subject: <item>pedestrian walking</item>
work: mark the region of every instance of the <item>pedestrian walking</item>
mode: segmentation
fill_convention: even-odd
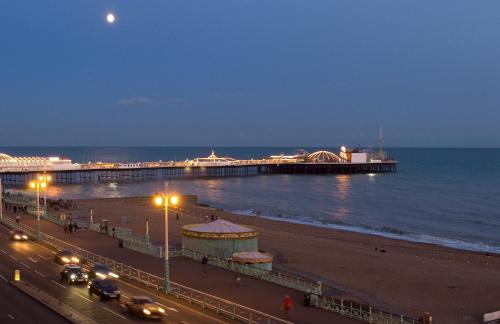
[[[283,302],[283,310],[284,308],[286,318],[289,319],[290,317],[290,313],[293,307],[293,302],[290,296],[289,295],[285,295]]]
[[[18,215],[17,214],[15,219],[17,224],[21,223],[20,222],[20,216]]]
[[[64,225],[64,232],[67,233],[68,231],[68,225],[66,222]]]
[[[209,217],[208,215],[205,215],[205,222],[208,223]]]
[[[202,258],[201,263],[202,261],[202,267],[203,273],[207,273],[207,267],[208,259],[206,255],[205,254]]]
[[[179,213],[176,213],[176,220],[179,220]]]
[[[211,221],[214,221],[215,219],[213,213],[211,216]]]
[[[112,237],[115,238],[115,229],[113,226],[112,231]]]
[[[240,287],[238,286],[240,286],[241,278],[239,275],[236,275],[235,278],[235,282],[236,286]]]
[[[70,235],[73,231],[73,224],[70,222],[68,226],[69,231]]]

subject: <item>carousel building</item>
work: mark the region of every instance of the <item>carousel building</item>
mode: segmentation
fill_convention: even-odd
[[[243,252],[253,252],[258,251],[258,231],[250,227],[239,225],[220,219],[209,223],[185,225],[182,230],[182,245],[184,249],[196,251],[204,254],[228,259],[232,257],[234,253]]]

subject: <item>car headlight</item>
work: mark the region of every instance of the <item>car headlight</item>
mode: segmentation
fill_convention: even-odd
[[[76,257],[71,257],[71,261],[76,262],[74,263],[79,263],[80,261],[80,259]]]
[[[28,239],[28,236],[26,235],[22,235],[23,240],[24,239]]]
[[[76,275],[75,274],[71,274],[70,277],[70,279],[75,280],[76,279]]]
[[[21,239],[21,236],[16,234],[14,237],[16,239]]]
[[[88,274],[84,274],[84,278],[88,279]]]
[[[158,306],[158,311],[162,313],[165,313],[165,310],[163,308],[159,307]]]
[[[96,272],[96,276],[100,277],[101,278],[106,278],[106,275],[102,273],[98,272]]]
[[[118,277],[120,276],[112,272],[107,273],[109,274],[109,276],[116,278],[120,278]]]
[[[63,262],[67,263],[70,262],[70,259],[66,257],[63,257],[61,258]]]
[[[147,315],[151,315],[151,311],[150,311],[147,309],[143,309],[143,313]]]

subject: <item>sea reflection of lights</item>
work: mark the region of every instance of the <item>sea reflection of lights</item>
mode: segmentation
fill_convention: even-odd
[[[337,183],[336,190],[334,194],[335,197],[340,200],[344,201],[347,197],[349,192],[350,186],[351,177],[348,175],[339,175],[337,176],[336,177]]]

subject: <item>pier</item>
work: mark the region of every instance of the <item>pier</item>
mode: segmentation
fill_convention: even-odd
[[[307,155],[284,156],[280,155],[258,160],[238,160],[226,157],[217,157],[213,152],[208,158],[199,158],[182,162],[160,162],[122,163],[100,163],[74,164],[69,160],[63,160],[49,157],[46,164],[39,157],[37,164],[30,165],[25,163],[21,165],[15,165],[14,158],[2,156],[9,161],[0,166],[0,177],[4,185],[11,186],[22,186],[35,179],[42,173],[50,173],[54,184],[71,184],[117,182],[146,181],[163,180],[189,178],[210,178],[241,177],[278,174],[296,174],[309,175],[332,174],[377,173],[395,172],[397,168],[397,161],[370,157],[364,153],[353,152],[349,153],[344,151],[339,155],[325,151],[320,151]],[[58,162],[52,165],[49,161]]]

